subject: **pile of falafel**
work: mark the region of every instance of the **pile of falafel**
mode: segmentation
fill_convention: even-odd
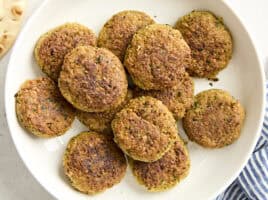
[[[139,11],[124,11],[116,14],[104,25],[97,38],[91,29],[77,23],[67,23],[51,30],[40,37],[36,44],[34,53],[37,64],[47,76],[27,81],[23,84],[16,95],[16,111],[18,119],[22,126],[31,133],[39,137],[48,138],[59,136],[63,134],[70,128],[76,116],[90,131],[78,134],[69,141],[63,157],[63,168],[73,187],[84,193],[93,194],[101,192],[113,186],[121,181],[125,175],[128,162],[139,183],[143,185],[150,191],[163,191],[174,186],[187,176],[190,168],[190,157],[185,143],[181,137],[177,125],[177,121],[182,120],[184,129],[189,139],[204,147],[211,148],[220,148],[231,144],[239,138],[245,115],[244,109],[238,100],[231,96],[228,92],[218,89],[204,91],[194,96],[194,82],[192,77],[214,79],[220,71],[226,68],[232,56],[233,44],[231,34],[220,18],[208,11],[194,11],[180,18],[174,27],[167,25],[158,24],[148,15]]]

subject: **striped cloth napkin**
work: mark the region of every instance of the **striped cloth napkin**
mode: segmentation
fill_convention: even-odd
[[[268,200],[268,105],[266,105],[266,111],[262,131],[261,137],[259,139],[252,156],[243,170],[235,181],[221,194],[215,200]],[[268,100],[268,93],[266,95],[266,104]],[[268,82],[266,85],[266,90],[268,91]]]

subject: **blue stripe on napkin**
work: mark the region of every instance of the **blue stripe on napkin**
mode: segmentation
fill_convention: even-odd
[[[218,196],[216,200],[228,200],[232,199],[239,200],[248,200],[248,197],[241,187],[241,186],[237,180],[235,180],[226,190],[225,192]]]

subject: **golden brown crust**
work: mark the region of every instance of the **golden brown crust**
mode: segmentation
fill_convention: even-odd
[[[65,133],[70,127],[75,117],[75,109],[71,105],[67,103],[61,95],[59,90],[56,84],[49,78],[40,78],[32,80],[26,81],[15,96],[16,100],[16,111],[18,119],[23,126],[30,132],[37,136],[42,137],[53,137],[61,135]]]
[[[214,148],[218,148],[223,147],[232,143],[239,138],[245,115],[244,109],[237,99],[236,101],[229,93],[222,90],[216,89],[212,89],[200,93],[195,97],[194,104],[192,108],[188,110],[183,121],[183,126],[189,138],[199,144],[205,147]]]
[[[126,159],[124,155],[120,149],[116,146],[114,142],[103,135],[98,133],[92,132],[83,132],[72,138],[69,142],[64,155],[63,159],[63,163],[64,171],[67,176],[71,182],[72,186],[78,190],[84,193],[91,194],[95,194],[103,191],[113,186],[121,181],[125,174],[127,168],[127,164]]]
[[[151,97],[140,97],[129,101],[129,104],[118,113],[116,114],[115,118],[112,122],[112,128],[114,135],[114,140],[124,152],[132,158],[136,160],[147,162],[151,162],[160,159],[170,148],[173,144],[177,136],[177,131],[178,133],[176,122],[172,115],[169,111],[167,107],[160,101]]]
[[[223,23],[221,19],[217,18],[213,13],[206,11],[194,11],[189,14],[181,18],[177,23],[175,27],[176,29],[180,30],[185,40],[188,44],[191,49],[191,55],[192,59],[190,59],[187,70],[191,76],[203,77],[210,78],[214,78],[218,73],[220,71],[226,67],[228,63],[232,56],[233,47],[232,38],[230,33]]]
[[[148,163],[137,161],[131,159],[130,164],[132,171],[134,175],[137,179],[139,183],[145,186],[149,191],[154,192],[161,191],[169,189],[177,184],[188,175],[190,167],[190,160],[189,156],[188,151],[182,140],[179,137],[171,149],[160,159],[154,162]]]
[[[77,23],[67,23],[53,29],[46,33],[41,36],[37,42],[34,53],[35,54],[35,58],[42,71],[55,81],[57,81],[59,76],[65,55],[71,51],[75,47],[83,45],[89,45],[96,46],[96,36],[91,30],[84,26]]]
[[[189,58],[190,54],[190,50],[188,46],[185,41],[184,41],[180,32],[167,25],[153,24],[139,30],[134,36],[130,45],[127,50],[125,58],[124,64],[131,76],[135,84],[146,91],[151,89],[158,90],[177,85],[177,80],[184,74],[185,70],[185,60]]]
[[[151,24],[155,23],[153,19],[145,13],[139,11],[129,10],[127,11],[123,11],[116,14],[107,22],[106,23],[102,29],[99,35],[98,42],[98,46],[101,47],[106,48],[113,52],[116,56],[118,56],[121,61],[123,61],[127,47],[131,41],[132,38],[135,33],[140,29],[150,24]]]
[[[125,72],[122,64],[116,56],[106,49],[88,46],[81,46],[74,49],[66,55],[61,73],[60,72],[59,83],[60,91],[65,98],[78,109],[87,112],[103,112],[116,107],[122,103],[126,97],[128,84]]]
[[[121,104],[117,107],[113,109],[109,110],[105,112],[94,113],[90,113],[77,110],[77,116],[79,120],[80,121],[90,129],[90,130],[103,133],[108,135],[112,135],[111,123],[114,118],[115,114],[121,110],[129,101],[129,100],[133,98],[133,95],[131,90],[128,90],[128,92],[125,100],[124,100],[122,104]]]
[[[194,83],[187,73],[185,73],[185,75],[178,81],[177,85],[171,88],[167,88],[163,90],[142,90],[136,87],[134,91],[134,95],[135,97],[140,96],[150,96],[155,98],[163,102],[173,114],[174,118],[177,120],[183,118],[185,114],[185,111],[191,107],[193,102],[194,92]]]

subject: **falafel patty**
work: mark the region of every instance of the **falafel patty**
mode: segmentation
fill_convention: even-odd
[[[28,131],[37,136],[42,137],[53,137],[61,135],[65,133],[70,127],[75,117],[75,109],[69,104],[65,100],[61,95],[59,90],[57,86],[54,81],[47,77],[43,77],[32,80],[27,80],[21,87],[18,92],[15,96],[16,100],[16,113],[19,121]]]
[[[46,33],[41,36],[37,42],[34,52],[35,58],[38,64],[42,71],[55,81],[57,81],[60,73],[65,55],[71,51],[74,47],[85,45],[90,45],[95,46],[97,41],[95,34],[91,30],[84,26],[80,24],[76,23],[67,23],[53,29]]]
[[[166,106],[160,101],[154,98],[150,97],[138,97],[140,98],[133,99],[117,114],[112,122],[112,128],[114,135],[114,140],[125,153],[129,156],[135,160],[139,160],[145,162],[150,162],[155,161],[159,159],[170,149],[174,142],[177,137],[178,130],[176,122],[172,115]]]
[[[153,24],[139,30],[134,36],[131,43],[128,48],[126,54],[124,64],[132,78],[134,83],[139,87],[145,90],[159,90],[164,89],[168,87],[172,87],[176,85],[179,78],[182,77],[185,71],[185,61],[189,59],[190,53],[190,49],[182,37],[180,31],[174,29],[167,25]]]
[[[126,97],[128,84],[123,65],[120,61],[113,53],[106,49],[89,46],[79,46],[74,49],[68,54],[65,57],[61,73],[59,79],[59,87],[62,94],[73,106],[80,110],[88,112],[103,112],[114,108],[120,105]]]
[[[135,97],[140,96],[150,96],[155,98],[163,102],[173,114],[174,118],[177,120],[183,118],[185,114],[185,111],[191,107],[193,102],[194,92],[194,83],[192,79],[186,72],[182,79],[181,77],[178,81],[177,85],[171,88],[167,88],[163,90],[142,90],[136,87],[134,91],[134,95]]]
[[[130,159],[130,164],[133,174],[137,179],[139,183],[145,186],[149,191],[154,192],[161,191],[169,189],[177,184],[188,175],[190,167],[190,160],[187,148],[186,147],[182,140],[178,137],[172,148],[160,159],[154,162],[148,163],[137,161]]]
[[[192,108],[187,111],[184,119],[183,120],[183,126],[189,138],[193,141],[205,147],[212,148],[220,148],[233,143],[233,142],[239,138],[245,117],[245,113],[244,109],[238,100],[234,99],[228,92],[218,89],[212,89],[199,93],[194,99],[194,104]]]
[[[63,163],[64,171],[66,175],[69,179],[73,187],[82,192],[88,194],[95,194],[103,191],[113,186],[121,181],[125,174],[127,168],[127,164],[126,159],[122,151],[118,148],[114,142],[103,135],[98,133],[92,132],[82,132],[76,136],[71,139],[68,144],[63,158]]]
[[[107,22],[106,23],[100,32],[98,40],[98,46],[101,47],[106,48],[113,52],[116,56],[118,56],[121,61],[123,61],[127,47],[131,41],[132,38],[135,33],[140,29],[148,25],[155,23],[153,19],[145,13],[139,11],[129,10],[127,11],[123,11],[116,14]]]
[[[116,113],[120,111],[129,101],[129,100],[133,98],[133,95],[131,90],[129,89],[125,100],[117,107],[113,109],[109,110],[105,112],[93,113],[85,112],[77,110],[77,116],[80,122],[81,122],[89,128],[90,130],[102,133],[109,135],[112,135],[111,124],[112,121]]]
[[[191,49],[191,59],[187,62],[189,62],[187,70],[191,76],[194,76],[204,78],[214,78],[220,71],[226,67],[232,57],[233,45],[231,34],[221,19],[216,17],[213,13],[206,11],[192,11],[190,14],[186,15],[180,19],[175,26],[176,29],[180,30],[185,40]]]

